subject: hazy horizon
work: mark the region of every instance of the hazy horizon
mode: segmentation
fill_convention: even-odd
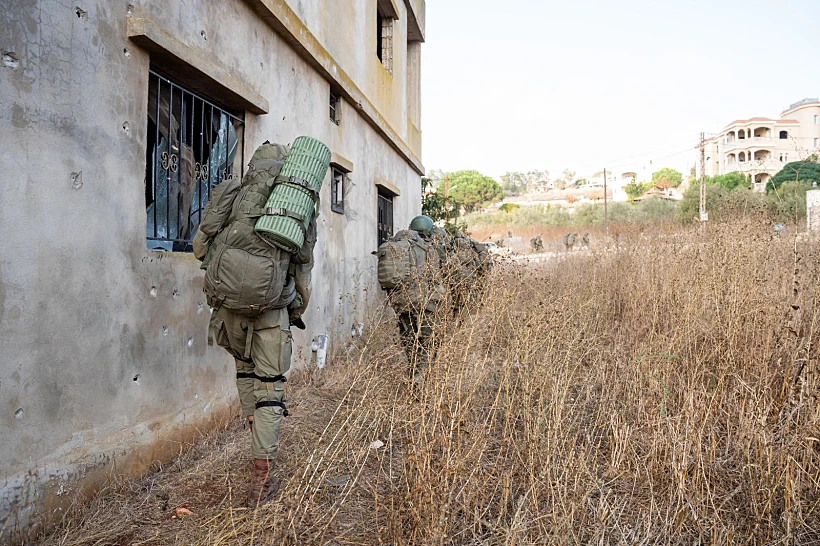
[[[699,0],[683,3],[657,3],[646,0],[568,2],[511,0],[501,4],[484,0],[432,0],[427,3],[427,41],[423,49],[423,163],[427,169],[474,169],[497,178],[506,171],[549,170],[554,177],[567,167],[582,176],[601,170],[634,167],[653,159],[652,170],[666,166],[684,170],[695,164],[699,132],[715,133],[735,119],[757,116],[776,117],[790,104],[804,98],[820,96],[820,77],[811,62],[820,40],[815,28],[820,12],[820,1],[784,0],[777,2],[724,0],[720,4]]]

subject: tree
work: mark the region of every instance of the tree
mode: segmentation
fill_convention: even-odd
[[[561,177],[556,180],[556,185],[559,190],[563,190],[573,182],[576,174],[575,172],[568,169],[565,169],[562,173]]]
[[[502,200],[504,195],[502,188],[497,181],[474,170],[465,170],[448,174],[446,178],[449,184],[449,198],[460,205],[466,212],[471,212],[486,205]],[[444,194],[445,180],[441,180],[438,186],[437,192]]]
[[[501,176],[501,187],[506,194],[519,194],[527,191],[527,180],[525,174],[518,172],[508,172]]]
[[[723,175],[718,175],[707,178],[707,183],[713,184],[717,184],[727,189],[734,189],[739,187],[750,188],[751,186],[751,181],[750,177],[739,172],[734,171]]]
[[[644,184],[638,183],[636,178],[633,177],[631,181],[623,187],[626,193],[629,200],[632,201],[645,194],[651,186],[651,184]]]
[[[446,223],[452,222],[458,215],[458,203],[451,199],[444,200],[443,192],[433,190],[435,184],[431,178],[422,178],[422,214],[431,217],[434,222],[443,221]]]
[[[680,172],[670,168],[663,168],[652,174],[652,183],[657,187],[661,189],[673,188],[680,186],[683,180],[683,176]]]
[[[501,176],[501,186],[506,194],[518,194],[528,192],[532,192],[544,189],[550,181],[550,175],[548,171],[531,170],[525,173],[521,172],[508,172]]]
[[[809,159],[793,162],[786,164],[782,170],[773,176],[766,186],[766,192],[776,191],[783,183],[790,181],[816,183],[820,184],[820,163],[818,163],[816,157],[810,157]]]
[[[806,192],[812,189],[811,183],[805,180],[798,181],[790,181],[782,183],[776,192],[768,194],[769,198],[773,200],[775,209],[779,220],[792,222],[796,224],[805,219],[806,215]]]
[[[505,203],[499,207],[499,210],[506,213],[511,213],[512,211],[520,208],[520,205],[512,203]]]

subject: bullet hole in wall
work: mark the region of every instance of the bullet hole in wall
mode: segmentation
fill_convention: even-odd
[[[130,122],[126,121],[122,124],[122,126],[123,130],[127,133],[125,134],[130,134]]]
[[[136,374],[133,378],[133,382],[137,384],[139,384],[140,376],[140,374]]]
[[[4,67],[12,69],[16,69],[19,65],[19,58],[16,53],[12,52],[4,52],[3,57],[3,63]]]
[[[134,6],[133,4],[129,4],[127,5],[126,16],[129,18],[133,17],[134,11]]]
[[[188,338],[187,343],[187,345],[190,349],[193,345],[193,338]]]
[[[17,419],[21,419],[22,418],[24,414],[24,410],[22,408],[18,408],[14,413],[14,417]]]
[[[77,6],[76,8],[75,6],[75,13],[76,15],[81,21],[86,22],[88,19],[88,15],[86,11]]]
[[[163,326],[162,329],[162,334],[163,336],[167,336],[169,332],[169,330],[167,326]]]
[[[174,289],[172,293],[172,299],[176,300],[179,299],[180,295],[178,290]]]
[[[82,188],[83,184],[82,171],[77,172],[71,172],[70,179],[72,183],[72,187],[74,190],[78,190]]]
[[[203,303],[201,302],[199,302],[197,308],[197,314],[200,314],[204,311],[205,307]]]
[[[156,287],[152,286],[150,289],[149,294],[151,297],[157,297],[158,292]]]
[[[201,37],[205,40],[207,41],[207,37],[206,32],[203,28],[200,33]]]
[[[123,53],[126,58],[130,58],[131,54],[129,49],[127,47],[123,49]]]

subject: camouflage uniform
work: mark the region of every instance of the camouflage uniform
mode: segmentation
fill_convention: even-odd
[[[447,292],[442,283],[442,257],[446,252],[441,235],[434,233],[432,221],[427,217],[429,228],[420,230],[414,225],[420,217],[416,217],[410,225],[410,229],[418,232],[426,248],[426,263],[414,272],[412,281],[407,287],[399,288],[391,292],[390,301],[398,317],[400,338],[408,358],[411,377],[418,383],[422,381],[425,372],[435,355],[431,354],[430,347],[435,328],[439,323],[441,310],[447,308],[446,297]]]

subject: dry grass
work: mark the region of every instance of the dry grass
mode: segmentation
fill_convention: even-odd
[[[693,230],[674,237],[622,240],[621,250],[572,256],[537,266],[499,265],[481,302],[458,320],[445,320],[436,338],[437,357],[422,390],[415,392],[404,381],[406,363],[389,319],[375,315],[373,328],[325,374],[302,372],[291,380],[288,395],[293,414],[286,422],[279,472],[284,484],[279,500],[252,513],[240,507],[249,462],[247,434],[237,428],[216,432],[179,460],[138,482],[115,485],[40,544],[44,545],[159,544],[498,545],[577,544],[820,544],[820,382],[817,351],[820,244],[791,237],[779,238],[748,223]],[[180,505],[195,513],[173,521],[169,515]]]

